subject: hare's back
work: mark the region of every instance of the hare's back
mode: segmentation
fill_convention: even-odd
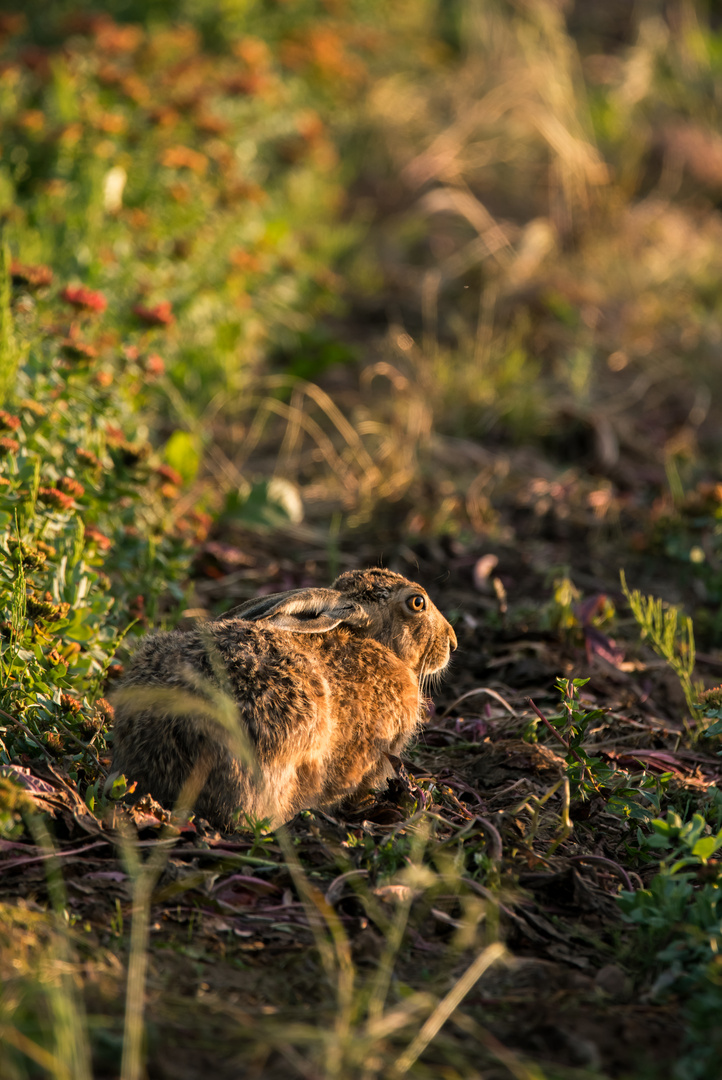
[[[246,724],[250,735],[260,744],[274,744],[283,741],[290,729],[297,730],[299,716],[310,722],[327,705],[330,693],[327,667],[314,648],[299,640],[298,636],[271,630],[240,620],[222,620],[201,625],[188,632],[176,631],[149,636],[140,643],[122,685],[122,705],[116,708],[116,730],[126,716],[139,711],[133,702],[132,687],[168,689],[167,709],[160,694],[152,710],[157,717],[173,713],[178,692],[218,703],[218,693],[226,695]]]

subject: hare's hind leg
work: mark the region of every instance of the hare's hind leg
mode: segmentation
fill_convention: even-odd
[[[178,716],[159,713],[157,709],[134,711],[131,695],[115,709],[113,770],[123,774],[129,783],[136,783],[133,802],[148,793],[168,809],[177,808],[189,813],[194,811],[217,826],[228,827],[245,793],[242,771],[238,762],[229,748],[222,727],[201,715]]]

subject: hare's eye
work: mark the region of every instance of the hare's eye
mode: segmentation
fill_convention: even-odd
[[[406,604],[409,609],[417,613],[426,609],[426,601],[424,595],[416,594],[407,599]]]

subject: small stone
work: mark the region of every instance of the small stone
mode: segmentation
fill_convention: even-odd
[[[594,980],[595,987],[613,999],[623,1001],[628,1000],[631,996],[632,987],[631,980],[621,968],[614,964],[609,964],[604,966],[598,971]]]

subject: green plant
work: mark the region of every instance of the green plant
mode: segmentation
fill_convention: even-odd
[[[270,834],[271,821],[267,818],[260,818],[244,813],[243,818],[245,825],[253,834],[253,840],[250,853],[250,857],[262,856],[264,852],[264,847],[271,843],[274,838]]]
[[[359,848],[363,851],[362,864],[368,871],[381,878],[392,875],[400,870],[407,862],[412,846],[412,839],[405,831],[393,834],[381,843],[376,842],[373,837],[366,834],[359,836],[349,833],[343,843],[344,847],[351,849]]]
[[[627,820],[642,823],[648,823],[662,812],[662,806],[672,774],[668,773],[657,774],[645,773],[640,775],[627,777],[626,773],[621,773],[621,783],[614,787],[609,795],[608,806],[610,811]]]
[[[280,43],[287,20],[253,2],[243,15],[217,12],[212,35],[198,32],[198,12],[174,12],[179,24],[156,26],[146,9],[136,9],[137,22],[114,23],[110,15],[80,14],[70,20],[57,17],[43,27],[49,67],[41,71],[23,62],[30,24],[9,26],[0,51],[13,72],[0,88],[0,113],[12,126],[13,150],[0,167],[0,198],[3,209],[12,207],[5,240],[17,263],[43,260],[66,279],[104,290],[116,308],[115,339],[143,351],[162,334],[175,407],[184,421],[198,421],[203,407],[219,393],[234,394],[247,387],[254,364],[272,353],[284,353],[292,370],[335,362],[339,347],[324,344],[315,327],[319,314],[339,308],[339,279],[328,269],[360,234],[353,221],[341,221],[340,161],[329,122],[329,82],[343,88],[353,66],[363,69],[364,61],[336,35],[336,46],[315,65],[311,27],[318,14],[312,10],[296,20],[297,68],[319,74],[315,86],[284,63]],[[0,289],[1,390],[11,391],[14,360],[12,330],[6,316],[6,285]],[[89,295],[72,288],[83,321],[87,324]],[[318,341],[322,343],[307,363],[301,356]],[[155,405],[167,412],[168,403],[156,394]],[[9,259],[0,281],[8,281]]]
[[[615,773],[615,769],[587,753],[583,746],[591,725],[605,715],[602,709],[586,709],[580,701],[579,691],[590,679],[568,679],[559,677],[555,685],[562,698],[562,712],[547,719],[530,700],[531,705],[538,717],[564,747],[567,772],[573,797],[586,799],[605,785]]]
[[[703,732],[704,737],[711,738],[722,736],[722,687],[716,687],[703,692],[700,696],[699,708],[704,719],[707,723]]]
[[[566,573],[563,577],[555,579],[553,583],[553,596],[546,606],[543,617],[543,625],[547,625],[552,629],[569,632],[572,628],[578,628],[579,623],[574,610],[580,599],[580,592]]]
[[[676,993],[682,997],[688,1025],[685,1053],[675,1066],[673,1075],[680,1080],[705,1080],[714,1073],[721,1046],[717,1025],[709,1021],[722,1007],[722,982],[719,959],[722,948],[722,875],[717,861],[712,858],[722,847],[722,828],[713,834],[703,814],[696,813],[687,822],[670,810],[665,819],[653,819],[651,835],[638,834],[640,849],[656,856],[664,853],[659,869],[646,888],[620,894],[618,901],[625,919],[637,927],[630,954],[635,964],[654,980],[650,992],[653,999],[663,1000]],[[710,794],[708,811],[719,827],[722,798],[717,790]]]
[[[64,343],[45,331],[42,319],[57,312],[56,300],[39,300],[33,317],[22,315],[22,353],[13,391],[13,409],[0,412],[3,452],[0,461],[0,636],[0,761],[7,763],[29,752],[31,756],[67,754],[72,776],[98,780],[110,710],[100,695],[113,658],[128,630],[158,620],[161,602],[169,607],[184,597],[183,579],[190,560],[189,523],[172,519],[179,490],[168,482],[168,471],[140,438],[142,427],[120,392],[139,370],[133,362],[84,363],[63,355]],[[15,296],[18,306],[27,294],[21,285]]]
[[[648,639],[656,653],[664,658],[678,677],[692,721],[695,726],[700,718],[700,711],[698,703],[701,685],[693,682],[695,663],[695,643],[692,619],[673,606],[664,604],[661,599],[650,596],[644,597],[638,590],[630,591],[623,570],[620,574],[623,592],[629,603],[635,619],[640,628],[642,639]],[[689,723],[685,718],[685,726],[689,731]]]

